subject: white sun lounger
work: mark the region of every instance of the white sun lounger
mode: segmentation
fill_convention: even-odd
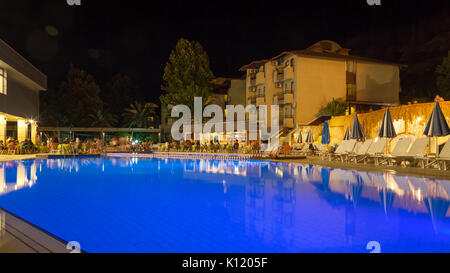
[[[435,159],[438,164],[439,169],[447,170],[448,168],[448,163],[450,160],[450,138],[445,144],[442,150],[439,154],[439,157]]]
[[[391,166],[394,159],[396,163],[399,163],[405,161],[410,161],[414,166],[418,158],[422,158],[425,157],[425,153],[429,143],[429,139],[427,138],[419,138],[414,141],[414,142],[411,146],[411,147],[405,155],[393,156],[390,158],[390,162]]]
[[[367,161],[372,158],[376,160],[378,156],[382,155],[385,149],[387,143],[386,139],[382,138],[384,139],[378,139],[378,141],[372,143],[367,152],[367,155],[363,156],[359,161],[364,161],[364,164],[367,164]]]
[[[330,162],[333,158],[338,158],[342,161],[344,161],[345,156],[346,156],[354,150],[355,146],[357,141],[355,139],[351,139],[349,140],[345,140],[341,143],[333,154],[329,154],[329,158]]]
[[[367,155],[369,150],[373,143],[373,139],[368,139],[363,143],[359,142],[355,148],[355,153],[353,154],[349,154],[348,157],[349,160],[354,162],[357,163],[362,160],[363,160],[366,155]]]
[[[411,138],[400,138],[394,148],[391,154],[389,155],[382,155],[376,156],[374,157],[376,165],[385,164],[383,163],[390,164],[391,160],[391,159],[399,156],[405,156],[407,153],[411,142]]]

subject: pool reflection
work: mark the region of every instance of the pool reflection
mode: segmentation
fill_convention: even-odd
[[[0,163],[0,195],[2,195],[28,187],[29,188],[36,184],[37,178],[37,169],[40,165],[35,161],[24,161],[22,162],[4,162]]]
[[[46,169],[65,173],[72,183],[78,175],[105,175],[109,180],[122,174],[130,185],[129,189],[120,180],[115,183],[98,184],[93,179],[88,186],[95,190],[104,187],[111,192],[120,187],[116,193],[124,194],[119,200],[128,200],[126,194],[133,194],[133,202],[140,203],[140,191],[151,190],[152,198],[142,197],[149,206],[157,207],[166,203],[164,216],[179,215],[179,211],[194,209],[197,221],[203,221],[197,214],[205,216],[203,225],[210,226],[209,219],[217,219],[217,225],[251,239],[247,251],[267,250],[252,247],[261,244],[269,251],[364,251],[367,241],[378,240],[385,242],[383,246],[392,251],[410,249],[416,250],[428,244],[429,250],[440,249],[450,250],[441,245],[450,242],[450,223],[449,219],[450,193],[450,181],[398,175],[390,173],[378,173],[336,169],[316,166],[268,162],[243,161],[127,158],[85,158],[77,160],[67,159],[48,159],[0,164],[0,195],[35,185],[39,180],[49,178]],[[83,201],[95,200],[95,194],[103,194],[94,192]],[[139,177],[138,184],[131,177]]]

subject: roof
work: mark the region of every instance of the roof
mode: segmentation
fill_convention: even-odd
[[[7,43],[0,39],[0,60],[29,79],[36,84],[43,90],[47,90],[47,76],[35,67],[27,60],[11,47]]]
[[[384,106],[398,106],[402,104],[396,103],[391,103],[379,102],[361,101],[348,101],[346,102],[350,104],[367,105]]]
[[[391,65],[402,66],[402,64],[397,63],[388,61],[358,56],[348,54],[351,49],[343,48],[335,42],[327,40],[322,40],[312,45],[306,49],[300,50],[296,50],[284,51],[276,56],[270,59],[266,60],[254,61],[246,65],[242,66],[239,70],[244,71],[251,68],[257,68],[267,62],[275,60],[283,56],[288,55],[294,55],[308,57],[327,58],[331,59],[352,60],[356,60],[368,62],[387,64]]]
[[[393,62],[382,60],[364,57],[352,55],[346,55],[337,53],[327,52],[318,52],[308,49],[304,49],[306,50],[300,50],[286,51],[271,59],[272,60],[278,59],[280,57],[287,54],[295,55],[300,56],[312,57],[329,58],[334,59],[353,60],[357,60],[385,64],[396,65],[400,66],[401,64]]]
[[[327,120],[330,120],[331,118],[331,116],[321,116],[317,117],[311,121],[307,123],[303,124],[301,124],[299,125],[306,126],[313,126],[321,124]]]
[[[160,129],[154,128],[93,128],[71,127],[39,127],[38,126],[37,131],[42,132],[94,132],[141,132],[156,133],[160,132]]]
[[[248,69],[254,68],[258,68],[262,65],[271,60],[264,59],[264,60],[253,61],[250,63],[241,67],[239,70],[240,71],[244,71]]]

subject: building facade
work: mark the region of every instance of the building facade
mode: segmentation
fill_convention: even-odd
[[[9,137],[15,138],[21,141],[27,138],[36,139],[37,123],[39,119],[39,92],[47,89],[47,77],[1,39],[0,40],[0,140],[4,141]]]
[[[279,105],[280,127],[292,128],[313,123],[317,118],[317,114],[321,108],[325,106],[334,99],[341,99],[347,102],[350,106],[349,110],[366,110],[373,107],[380,107],[386,105],[395,105],[399,103],[400,82],[399,73],[399,65],[394,63],[350,55],[349,49],[343,48],[333,41],[325,40],[316,43],[304,50],[286,51],[270,59],[255,61],[243,66],[240,70],[246,72],[246,104],[268,105],[268,121],[270,127],[270,105]]]

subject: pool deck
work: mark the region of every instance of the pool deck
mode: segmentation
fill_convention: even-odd
[[[66,243],[59,239],[43,231],[31,224],[1,209],[0,210],[0,253],[69,253],[71,250],[66,249]]]

